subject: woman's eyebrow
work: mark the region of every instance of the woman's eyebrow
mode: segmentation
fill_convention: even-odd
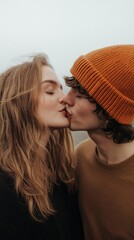
[[[62,89],[63,89],[62,85],[57,83],[56,81],[52,80],[46,80],[42,81],[42,84],[48,83],[59,86],[61,90]]]

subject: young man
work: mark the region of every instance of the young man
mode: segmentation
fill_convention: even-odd
[[[84,141],[77,146],[75,151],[77,162],[78,185],[79,199],[79,205],[83,222],[85,240],[116,240],[114,239],[134,240],[134,124],[133,126],[134,118],[134,45],[117,45],[96,50],[78,58],[73,65],[71,69],[72,77],[65,77],[66,83],[71,89],[64,98],[64,101],[67,105],[68,117],[70,121],[70,130],[86,130],[90,138]]]

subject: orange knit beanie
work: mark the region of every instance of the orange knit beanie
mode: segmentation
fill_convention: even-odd
[[[81,85],[98,104],[102,106],[110,116],[118,122],[124,124],[131,124],[134,120],[134,45],[117,45],[113,46],[107,47],[93,51],[85,55],[79,57],[74,63],[70,71],[73,75],[78,81]]]

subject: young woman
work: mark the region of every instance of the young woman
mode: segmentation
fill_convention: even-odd
[[[62,87],[52,67],[49,62],[46,55],[36,55],[32,60],[16,66],[9,69],[0,75],[0,240],[36,239],[41,240],[63,240],[82,239],[81,226],[77,205],[73,191],[74,185],[74,181],[72,149],[72,139],[69,131],[67,128],[69,124],[66,114],[65,104],[63,102],[63,95]]]

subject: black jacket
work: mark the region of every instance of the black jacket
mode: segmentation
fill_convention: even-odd
[[[0,240],[19,240],[23,239],[34,240],[71,240],[75,239],[79,240],[83,240],[81,221],[79,214],[76,197],[75,195],[71,193],[69,195],[67,187],[63,184],[55,185],[53,190],[52,201],[56,210],[55,214],[42,222],[37,222],[32,219],[27,209],[27,206],[22,198],[17,195],[14,186],[12,179],[8,175],[8,174],[0,170]]]

